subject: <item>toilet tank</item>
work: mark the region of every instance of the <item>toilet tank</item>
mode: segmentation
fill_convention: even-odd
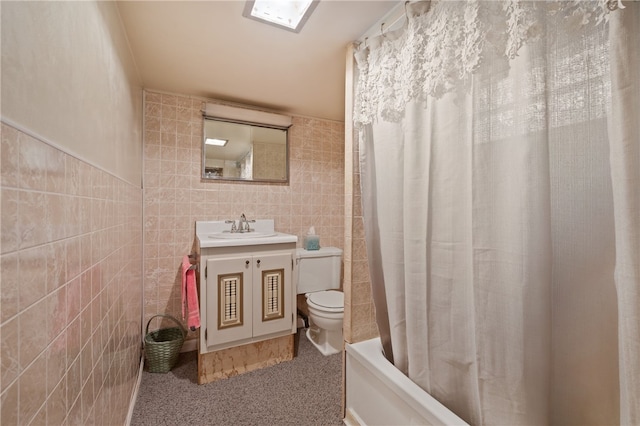
[[[335,247],[323,247],[318,250],[305,250],[300,248],[296,250],[296,257],[298,276],[297,289],[297,293],[301,294],[318,291],[340,288],[342,250]]]

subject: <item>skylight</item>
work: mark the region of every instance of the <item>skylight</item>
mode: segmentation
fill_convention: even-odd
[[[299,32],[315,8],[319,0],[247,0],[243,16],[285,29],[294,32]]]

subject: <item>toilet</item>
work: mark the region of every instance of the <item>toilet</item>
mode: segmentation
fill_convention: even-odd
[[[341,352],[343,345],[343,335],[342,331],[344,312],[344,296],[340,290],[341,266],[342,249],[334,247],[323,247],[318,250],[296,249],[297,273],[297,294],[304,294],[306,299],[309,312],[310,325],[306,333],[308,340],[324,355],[329,355]]]

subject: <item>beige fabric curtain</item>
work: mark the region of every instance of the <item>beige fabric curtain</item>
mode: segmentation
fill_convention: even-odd
[[[610,24],[574,26],[549,18],[548,11],[537,3],[527,11],[540,36],[522,43],[513,57],[505,57],[494,45],[483,45],[482,59],[467,77],[441,92],[407,98],[399,112],[381,106],[400,103],[368,98],[375,90],[359,94],[362,102],[372,101],[360,125],[362,187],[365,227],[374,293],[379,286],[375,309],[387,313],[390,352],[397,367],[466,421],[479,425],[582,424],[639,424],[640,342],[640,184],[639,29],[638,2],[611,13]],[[381,51],[407,51],[403,34],[387,34],[384,40],[369,41],[369,49],[358,54],[360,77],[373,72],[377,78],[368,85],[392,81],[374,67],[395,62],[378,56]],[[438,25],[458,7],[468,19],[470,2],[448,3],[420,18],[423,24]],[[476,17],[480,24],[499,25],[494,21],[486,23],[481,4]],[[401,83],[396,82],[377,93],[383,96]]]
[[[610,36],[612,107],[609,119],[610,157],[612,176],[616,250],[615,275],[619,316],[618,328],[620,359],[620,397],[621,401],[620,422],[625,425],[640,425],[640,4],[635,2],[628,4],[624,14],[612,16]]]

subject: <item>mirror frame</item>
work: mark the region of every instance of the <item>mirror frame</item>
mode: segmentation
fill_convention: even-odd
[[[288,184],[290,175],[289,159],[290,149],[289,126],[280,126],[269,124],[260,123],[238,120],[209,116],[203,114],[203,122],[201,144],[201,179],[204,181],[227,181],[253,183],[267,183]],[[285,133],[285,179],[249,179],[238,177],[206,176],[205,170],[206,158],[206,151],[205,142],[207,138],[205,125],[207,120],[228,123],[237,124],[270,129],[283,130]]]

